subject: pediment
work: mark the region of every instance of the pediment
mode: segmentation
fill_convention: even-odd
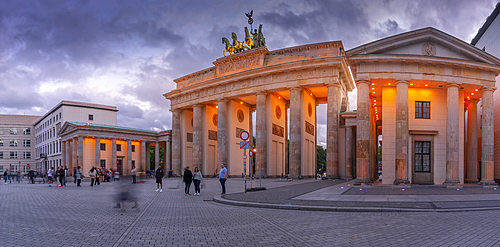
[[[77,126],[69,122],[66,122],[60,130],[59,130],[58,134],[59,136],[65,133],[70,132],[75,129],[76,129]]]
[[[484,63],[500,66],[500,60],[493,56],[461,40],[434,28],[426,28],[401,34],[382,39],[357,47],[346,52],[347,56],[351,57],[363,55],[401,55],[420,56],[455,59]]]

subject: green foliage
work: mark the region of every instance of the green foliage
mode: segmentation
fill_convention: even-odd
[[[150,146],[150,165],[149,169],[154,171],[156,169],[155,164],[155,148],[154,146]],[[165,168],[164,164],[165,154],[165,149],[164,147],[160,147],[159,150],[159,158],[160,164],[163,168],[165,170],[169,168]]]
[[[324,149],[321,145],[317,145],[317,166],[316,170],[322,168],[326,168],[326,149]]]

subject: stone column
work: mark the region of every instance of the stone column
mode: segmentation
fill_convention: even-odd
[[[397,92],[396,99],[396,174],[394,185],[405,184],[409,184],[408,175],[408,151],[409,129],[408,97],[408,81],[396,81]]]
[[[132,165],[132,148],[131,141],[129,138],[127,141],[127,158],[126,156],[127,162],[126,167],[123,172],[124,175],[131,175],[128,173],[130,173]]]
[[[65,149],[66,157],[66,165],[68,166],[68,170],[69,168],[71,174],[73,174],[73,169],[75,168],[72,162],[71,149],[71,142],[69,138],[67,141],[66,139],[66,151]]]
[[[357,121],[356,144],[356,176],[357,176],[355,184],[360,185],[370,185],[371,181],[369,177],[370,163],[370,110],[369,87],[370,81],[356,81],[357,91]]]
[[[193,158],[193,168],[192,168],[194,171],[194,167],[199,167],[200,171],[203,171],[202,167],[203,161],[202,149],[203,145],[203,141],[202,118],[202,105],[195,105],[193,108],[193,149],[192,147],[193,153],[192,152]]]
[[[77,158],[78,150],[78,137],[74,137],[72,141],[72,165],[75,169],[76,168],[79,166]],[[81,168],[83,168],[82,166]]]
[[[257,93],[256,106],[256,138],[257,154],[258,160],[256,165],[259,167],[260,171],[256,169],[256,174],[259,175],[259,171],[262,176],[267,176],[267,121],[266,104],[267,94],[268,93],[264,92]]]
[[[227,167],[227,154],[228,150],[227,145],[227,100],[223,99],[218,100],[218,109],[217,140],[217,166],[220,170],[220,166],[223,162]]]
[[[290,128],[289,161],[289,173],[291,178],[296,178],[301,175],[301,138],[302,140],[301,132],[303,124],[301,118],[303,109],[302,108],[301,99],[300,101],[302,89],[297,87],[298,88],[290,88]]]
[[[165,163],[164,161],[165,166],[164,170],[168,170],[167,171],[172,169],[171,164],[170,151],[171,147],[171,136],[167,136],[165,152]]]
[[[493,89],[489,87],[483,87],[482,92],[483,93],[482,100],[482,145],[481,168],[481,184],[486,185],[491,185],[495,184],[494,177],[494,112]]]
[[[289,117],[287,111],[288,113],[289,104],[287,103],[285,103],[285,105],[283,113],[285,120],[284,130],[285,144],[285,174],[289,174],[289,160],[288,139],[288,131],[289,133],[288,126],[288,119]]]
[[[346,136],[346,141],[345,139],[346,147],[346,157],[345,174],[345,178],[348,179],[352,179],[353,175],[352,177],[353,154],[352,149],[353,151],[353,126],[345,126]]]
[[[62,149],[61,152],[62,157],[61,160],[62,164],[60,165],[64,166],[62,167],[67,166],[66,161],[66,141],[62,141],[61,144]],[[71,170],[70,173],[72,172]]]
[[[117,147],[116,140],[117,142],[116,138],[112,138],[112,168],[117,169]]]
[[[446,160],[446,179],[444,183],[446,185],[456,185],[460,184],[458,173],[459,165],[459,85],[450,82],[447,86],[447,134],[446,141],[447,139]]]
[[[146,141],[142,140],[141,143],[141,164],[138,168],[139,172],[145,172],[149,169],[147,169],[146,154]]]
[[[78,165],[82,167],[82,171],[83,169],[83,136],[78,136],[78,155],[77,159],[78,161]],[[89,167],[88,169],[90,169]]]
[[[253,113],[255,110],[255,108],[251,107],[249,110],[249,128],[248,126],[250,136],[249,141],[250,139],[250,150],[253,150],[254,145],[253,144]],[[252,171],[253,173],[252,166],[253,164],[252,159],[254,159],[249,157],[248,168],[248,173],[249,177],[252,177]]]
[[[159,143],[157,140],[155,143],[155,171],[159,166],[160,162],[159,157]]]
[[[181,175],[181,146],[180,125],[180,111],[178,110],[172,110],[172,165],[173,173],[176,175]]]
[[[336,83],[334,84],[328,85],[327,108],[327,148],[326,167],[327,177],[337,179],[335,178],[339,178],[338,151],[338,139],[339,117],[339,101],[340,85]]]
[[[100,137],[96,137],[96,141],[95,144],[96,142],[95,146],[96,144],[95,151],[95,166],[97,167],[101,167],[100,162]]]
[[[477,106],[478,100],[469,100],[467,104],[468,104],[467,129],[467,168],[466,183],[478,183],[477,169],[478,159],[477,155],[478,149],[477,118]]]

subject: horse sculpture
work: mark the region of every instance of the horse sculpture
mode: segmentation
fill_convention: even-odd
[[[245,34],[245,38],[244,43],[249,46],[251,50],[252,49],[256,47],[256,44],[253,38],[251,37],[247,27],[244,28]]]
[[[257,36],[258,40],[258,47],[265,47],[265,40],[264,36],[262,32],[262,26],[264,25],[260,24],[259,29]]]
[[[224,38],[223,36],[222,40],[222,44],[225,44],[225,50],[223,51],[223,55],[226,56],[225,53],[225,52],[229,52],[229,55],[236,53],[236,51],[234,47],[225,36]]]
[[[237,36],[233,31],[232,36],[233,42],[232,46],[234,47],[236,53],[237,53],[241,52],[245,50],[245,47],[247,50],[251,48],[249,48],[243,43],[238,41],[237,38]]]

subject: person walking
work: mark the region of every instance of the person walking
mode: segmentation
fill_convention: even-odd
[[[92,167],[88,174],[89,174],[90,179],[91,177],[91,182],[90,186],[93,187],[95,179],[96,173],[95,169],[96,168]]]
[[[225,185],[227,178],[227,168],[226,168],[224,163],[222,163],[221,166],[221,168],[219,172],[219,180],[221,184],[222,190],[221,196],[222,194],[223,196],[226,192],[226,188]]]
[[[73,171],[74,182],[76,185],[77,181],[77,171],[76,167]]]
[[[161,166],[160,164],[157,169],[155,174],[156,178],[157,189],[156,192],[162,192],[162,179],[164,175],[164,171]]]
[[[60,184],[59,187],[63,187],[63,183],[64,185],[63,180],[65,175],[65,171],[62,166],[60,166],[58,172],[57,171],[58,175]]]
[[[96,176],[95,177],[95,181],[94,185],[100,185],[100,177],[101,173],[99,169],[97,168],[95,168],[95,172]]]
[[[66,178],[68,170],[67,166],[64,166],[63,182],[63,186],[66,186]]]
[[[47,172],[48,187],[51,187],[53,174],[53,169],[55,168],[51,167]]]
[[[193,180],[195,188],[195,194],[193,195],[200,195],[200,184],[203,178],[202,174],[198,167],[195,167],[193,175]]]
[[[3,176],[4,175],[5,184],[7,184],[7,182],[9,174],[9,170],[8,169],[4,172]],[[10,180],[9,181],[10,183]]]
[[[82,171],[80,166],[78,166],[75,172],[75,176],[77,183],[77,187],[81,187],[81,182],[83,175]]]
[[[131,171],[133,182],[133,184],[136,184],[136,170],[135,166],[133,166]]]
[[[191,171],[190,172],[189,167],[190,166],[186,167],[184,173],[183,180],[185,183],[185,195],[189,195],[189,192],[193,177],[193,175]]]

